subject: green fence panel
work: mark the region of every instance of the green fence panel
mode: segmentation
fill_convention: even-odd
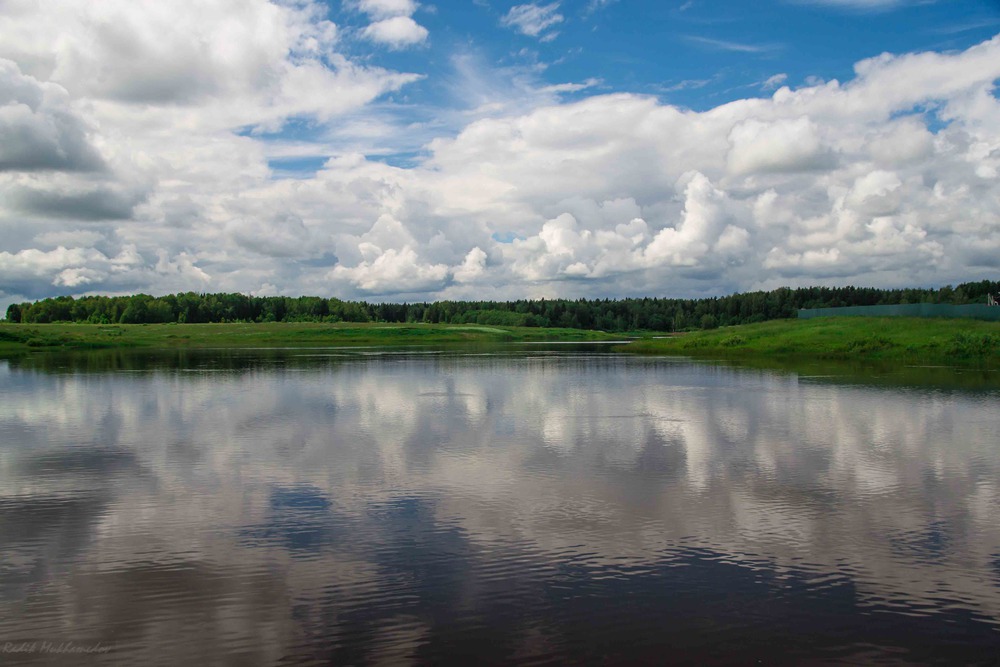
[[[958,305],[922,303],[918,304],[908,304],[807,309],[800,309],[797,316],[801,319],[809,319],[819,317],[844,316],[860,316],[881,317],[890,316],[936,318],[969,318],[996,321],[1000,321],[1000,306],[990,306],[982,304]]]

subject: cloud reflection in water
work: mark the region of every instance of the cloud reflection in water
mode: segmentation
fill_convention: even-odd
[[[1000,531],[994,523],[1000,456],[995,449],[995,393],[889,389],[816,382],[796,376],[666,360],[578,354],[300,357],[288,355],[208,373],[168,366],[140,372],[42,372],[0,365],[0,543],[3,547],[0,638],[75,636],[114,639],[116,658],[167,664],[183,659],[219,660],[239,654],[250,663],[321,660],[343,663],[465,660],[646,661],[675,652],[676,662],[821,659],[877,660],[897,654],[914,660],[979,659],[1000,647]]]

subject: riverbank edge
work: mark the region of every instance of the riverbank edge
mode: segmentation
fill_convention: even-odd
[[[653,332],[632,332],[628,335],[593,330],[440,324],[318,323],[137,324],[133,325],[57,324],[17,324],[0,322],[0,353],[22,353],[34,350],[143,349],[176,349],[365,346],[405,346],[521,342],[608,342],[627,338],[631,341],[614,349],[632,354],[707,357],[737,360],[825,360],[924,363],[1000,366],[1000,323],[963,319],[930,319],[895,317],[833,317],[804,320],[779,320],[670,335]]]
[[[897,317],[852,317],[777,320],[662,337],[640,339],[629,345],[627,351],[634,354],[675,355],[742,360],[825,360],[871,362],[934,363],[986,366],[1000,366],[1000,323],[965,319],[940,319]]]
[[[409,346],[455,344],[519,342],[577,342],[622,340],[622,336],[599,331],[571,329],[467,325],[353,323],[306,323],[143,324],[100,325],[67,323],[39,324],[0,323],[0,353],[21,353],[33,350],[153,349],[264,348],[346,346]]]

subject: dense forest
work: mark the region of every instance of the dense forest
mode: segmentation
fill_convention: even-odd
[[[7,321],[28,323],[79,322],[103,324],[307,321],[334,322],[438,323],[580,328],[613,331],[640,330],[674,331],[700,329],[794,317],[799,308],[809,308],[917,303],[941,303],[952,304],[985,303],[988,295],[1000,292],[1000,281],[984,281],[932,289],[886,289],[847,287],[786,288],[699,299],[644,298],[614,299],[483,301],[443,301],[431,303],[373,303],[317,297],[250,296],[236,293],[199,294],[191,292],[155,297],[148,295],[118,296],[54,297],[31,303],[11,304],[6,313]]]

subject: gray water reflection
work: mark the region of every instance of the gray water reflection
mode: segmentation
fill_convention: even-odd
[[[0,641],[105,642],[113,651],[85,656],[88,662],[283,664],[621,662],[639,663],[960,662],[995,663],[1000,652],[1000,469],[998,392],[870,387],[674,360],[526,350],[516,354],[357,354],[315,351],[160,358],[66,360],[43,370],[0,360]],[[37,652],[3,656],[30,664],[81,659]]]

